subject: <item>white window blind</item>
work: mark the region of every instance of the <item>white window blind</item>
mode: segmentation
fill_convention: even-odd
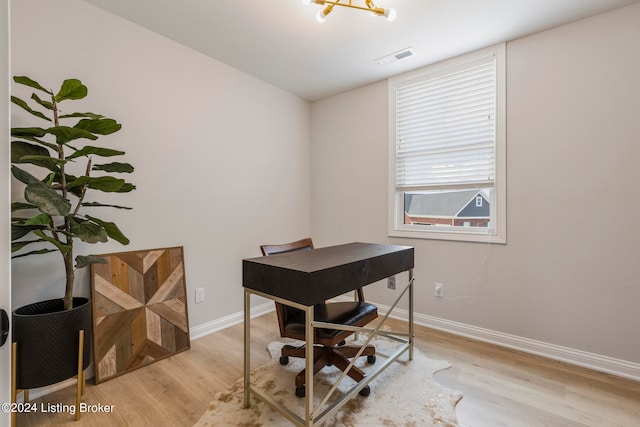
[[[402,237],[498,243],[506,242],[506,44],[502,43],[418,69],[389,79],[389,229],[389,236]],[[481,207],[469,195],[469,200],[459,200],[469,194],[481,194],[483,198]],[[460,216],[462,207],[455,203],[474,208],[466,211],[464,217]],[[473,220],[466,219],[473,212],[478,217]]]
[[[452,69],[438,70],[416,82],[409,81],[396,86],[395,96],[396,177],[396,191],[425,190],[450,186],[462,188],[494,185],[495,177],[496,105],[496,64],[495,55],[491,54]]]

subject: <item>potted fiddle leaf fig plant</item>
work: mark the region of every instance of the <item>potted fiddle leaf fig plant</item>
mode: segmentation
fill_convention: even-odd
[[[96,142],[100,136],[110,135],[120,130],[122,126],[116,120],[90,112],[70,112],[69,101],[82,99],[87,96],[88,88],[77,79],[65,79],[57,92],[47,89],[27,76],[15,76],[14,82],[35,90],[30,97],[30,103],[16,96],[11,97],[12,103],[39,119],[43,126],[15,127],[11,129],[11,147],[12,175],[24,185],[24,201],[12,202],[12,258],[35,257],[51,252],[58,252],[62,260],[66,280],[64,294],[61,298],[33,303],[13,311],[13,339],[18,345],[18,389],[27,389],[49,385],[71,377],[77,373],[76,358],[69,356],[66,342],[76,343],[72,354],[77,353],[78,329],[91,333],[91,305],[88,298],[74,297],[75,271],[95,263],[105,263],[102,258],[92,255],[74,255],[74,242],[95,243],[113,240],[125,245],[130,242],[115,223],[106,220],[92,212],[106,208],[131,209],[126,207],[104,203],[96,199],[94,193],[123,193],[132,191],[136,187],[119,176],[133,172],[134,168],[128,163],[108,161],[102,159],[125,155],[122,151],[101,146]],[[60,365],[62,373],[39,372],[38,365],[46,365],[46,370],[52,370],[51,365]],[[48,358],[60,351],[63,361],[43,363],[43,358]],[[84,359],[85,369],[89,362],[89,340],[88,336],[85,340]],[[77,317],[82,318],[80,326],[72,326],[70,321]],[[53,348],[39,349],[48,341],[53,342]],[[60,316],[63,320],[53,320],[53,316]],[[64,111],[60,106],[64,102]]]

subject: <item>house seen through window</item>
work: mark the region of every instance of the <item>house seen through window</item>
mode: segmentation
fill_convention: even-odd
[[[476,227],[490,227],[490,206],[487,195],[481,190],[463,190],[459,191],[425,192],[404,192],[404,224]]]

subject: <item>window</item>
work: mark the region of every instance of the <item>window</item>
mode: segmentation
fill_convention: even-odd
[[[505,120],[505,45],[502,44],[389,79],[390,136],[389,140],[390,164],[390,197],[389,236],[506,243]]]

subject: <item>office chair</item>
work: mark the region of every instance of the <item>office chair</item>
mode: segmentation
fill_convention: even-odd
[[[349,364],[349,358],[355,357],[361,346],[345,346],[345,339],[355,332],[318,328],[314,328],[314,374],[320,371],[323,367],[333,365],[345,372]],[[325,302],[314,306],[314,321],[341,324],[351,326],[364,326],[377,317],[377,307],[364,301],[364,295],[361,287],[357,291],[357,301],[351,302]],[[304,311],[276,302],[276,310],[281,336],[305,341],[305,315]],[[260,246],[263,255],[268,256],[288,252],[313,249],[313,243],[311,238],[306,238],[295,242],[278,245],[264,245]],[[305,346],[296,347],[289,345],[284,345],[281,351],[280,364],[287,365],[290,357],[305,358]],[[305,369],[295,377],[296,396],[305,397]],[[369,364],[376,363],[375,347],[367,345],[361,355],[366,357]],[[364,378],[366,374],[360,369],[354,365],[346,374],[357,382]],[[360,391],[361,396],[368,396],[371,388],[367,386]]]

